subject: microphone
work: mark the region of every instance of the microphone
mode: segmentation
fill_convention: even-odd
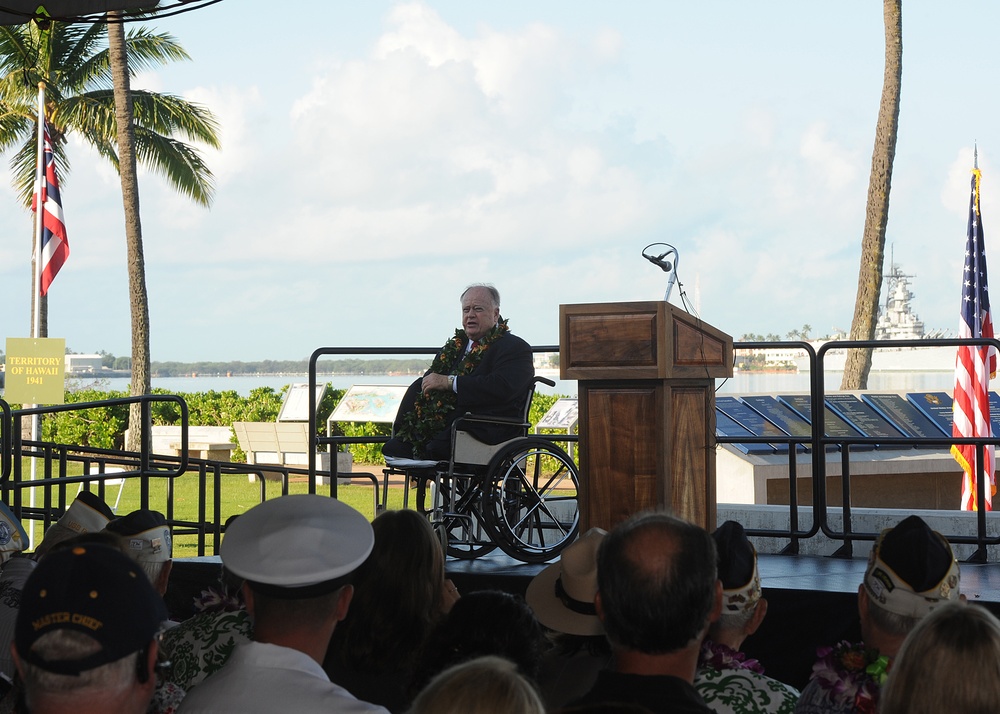
[[[676,281],[677,275],[676,275],[679,258],[678,252],[674,246],[664,243],[654,243],[645,247],[641,253],[644,258],[668,274],[667,288],[664,297],[664,301],[668,301],[672,289]],[[655,245],[666,247],[668,250],[658,255],[650,255],[645,252]],[[673,261],[665,260],[665,259],[669,255],[673,256]]]
[[[653,256],[643,253],[643,257],[647,259],[648,261],[661,268],[665,272],[670,272],[673,267],[671,262],[662,260],[672,251],[668,251],[658,256]]]

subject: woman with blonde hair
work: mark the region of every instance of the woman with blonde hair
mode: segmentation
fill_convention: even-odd
[[[949,711],[965,714],[995,714],[1000,700],[1000,621],[984,607],[956,602],[942,604],[924,618],[907,637],[890,671],[882,693],[879,711],[883,714],[938,714]]]
[[[434,678],[414,701],[408,714],[544,714],[545,708],[538,694],[531,683],[517,671],[517,667],[511,661],[495,656],[486,656],[470,660],[447,669]]]

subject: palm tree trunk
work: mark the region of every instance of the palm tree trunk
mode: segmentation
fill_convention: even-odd
[[[902,41],[901,18],[901,0],[883,0],[885,35],[885,56],[884,79],[873,152],[856,301],[850,336],[851,340],[870,340],[874,338],[878,306],[882,282],[885,236],[888,217],[891,177],[897,137],[900,100]],[[866,389],[871,366],[871,349],[849,350],[842,382],[841,389]]]
[[[119,164],[125,220],[129,285],[132,347],[131,354],[131,396],[146,395],[151,391],[148,298],[146,289],[137,177],[132,105],[124,27],[121,21],[121,12],[108,12],[109,54],[114,84]],[[133,405],[130,412],[128,450],[139,450],[141,435],[147,431],[140,428],[139,405]]]

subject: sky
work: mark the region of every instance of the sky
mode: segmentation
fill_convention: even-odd
[[[209,107],[221,124],[221,150],[201,149],[217,183],[211,208],[196,206],[152,172],[140,170],[140,196],[153,361],[303,359],[323,347],[438,346],[460,325],[459,295],[470,282],[495,283],[512,331],[534,344],[557,344],[559,305],[663,299],[667,275],[640,255],[652,242],[675,246],[679,257],[673,304],[683,295],[701,318],[733,336],[786,332],[810,325],[813,337],[851,327],[871,159],[883,75],[884,33],[881,3],[868,0],[817,3],[798,0],[450,1],[304,0],[290,5],[259,0],[226,0],[152,25],[177,37],[192,59],[140,74],[132,85],[180,95]],[[1000,267],[1000,42],[1000,2],[909,0],[904,4],[902,97],[886,246],[912,281],[915,309],[928,328],[957,329],[974,143],[978,145],[987,254]],[[71,255],[49,291],[49,333],[75,352],[130,354],[129,302],[120,184],[112,168],[70,135],[71,172],[59,170]],[[29,337],[31,219],[14,198],[6,155],[0,187],[0,292],[4,337]]]

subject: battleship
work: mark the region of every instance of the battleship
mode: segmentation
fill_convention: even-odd
[[[916,276],[904,274],[899,266],[893,264],[885,278],[886,296],[885,304],[880,308],[876,326],[875,340],[913,340],[916,344],[911,348],[876,348],[872,354],[872,372],[951,372],[955,366],[956,346],[918,346],[921,340],[939,338],[952,338],[957,336],[944,330],[925,331],[924,323],[920,320],[913,308],[914,293],[910,289],[910,281]],[[847,351],[832,349],[824,353],[823,368],[825,372],[843,372]],[[807,357],[803,356],[795,360],[796,367],[801,371],[807,371],[809,367]],[[811,342],[817,349],[828,341],[822,340]]]

